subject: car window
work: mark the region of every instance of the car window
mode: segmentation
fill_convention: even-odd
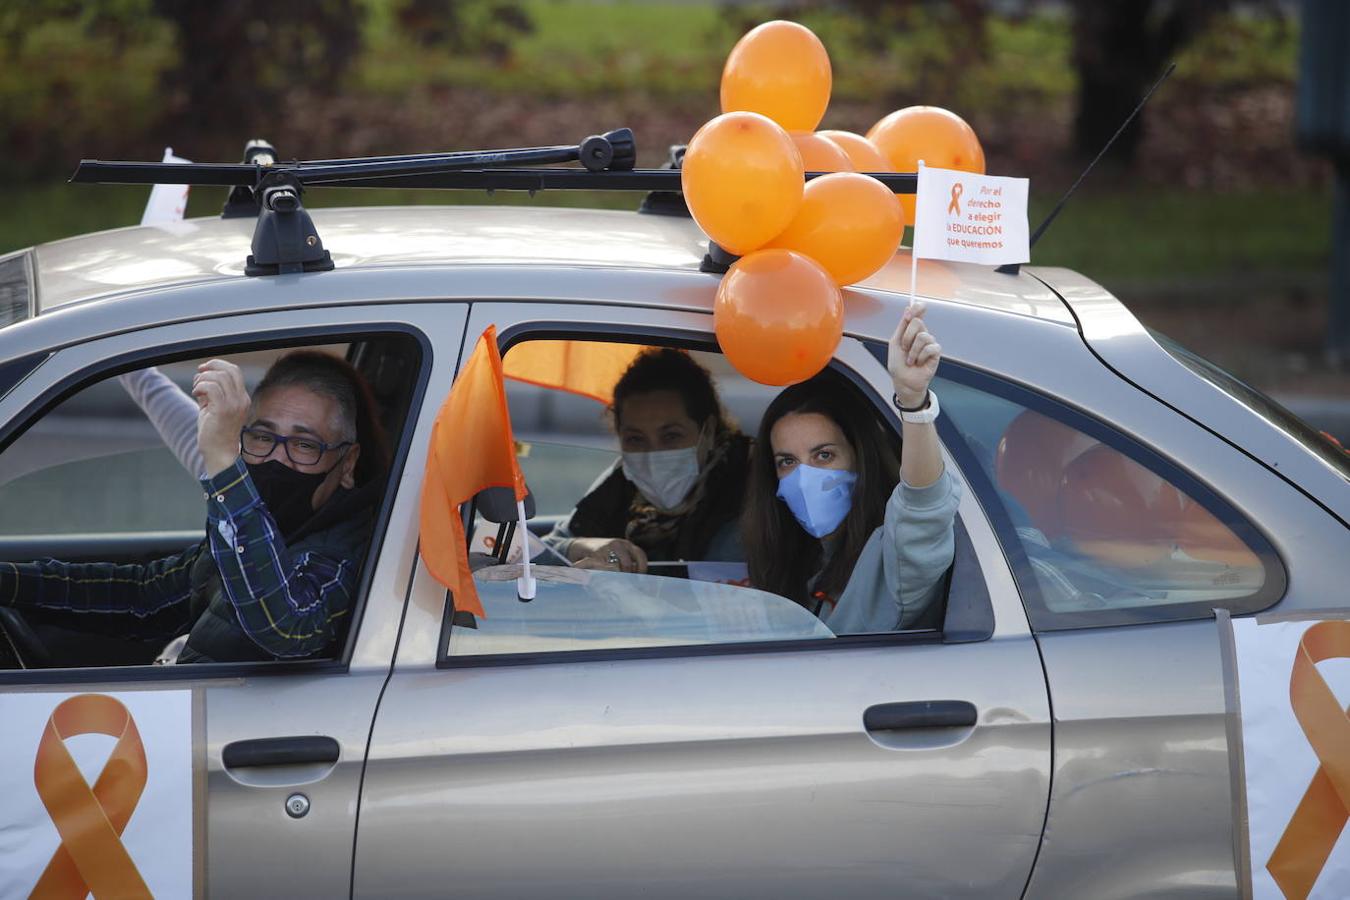
[[[1003,535],[1024,565],[1017,567],[1033,625],[1041,629],[1113,624],[1209,616],[1216,605],[1243,612],[1269,605],[1283,590],[1283,573],[1267,542],[1227,504],[1200,483],[1097,422],[991,378],[947,367],[934,384],[950,429],[958,435],[968,467],[977,468],[989,498],[1002,511]]]
[[[540,376],[534,367],[528,382],[510,377],[522,369],[513,356],[532,344],[526,340],[507,349],[503,359],[511,417],[519,461],[536,506],[526,540],[539,584],[537,597],[527,603],[518,599],[516,582],[524,543],[513,525],[485,518],[480,507],[470,539],[475,582],[485,616],[452,612],[442,658],[474,658],[501,654],[542,653],[831,639],[837,636],[826,621],[830,608],[817,601],[813,606],[752,587],[740,542],[740,507],[747,486],[749,445],[765,409],[781,389],[752,383],[736,373],[719,353],[679,350],[708,372],[727,418],[744,436],[736,446],[744,462],[733,482],[716,484],[717,501],[731,501],[735,514],[707,519],[705,540],[688,542],[706,551],[697,556],[649,554],[646,573],[613,571],[600,559],[576,559],[567,544],[573,537],[597,534],[645,541],[638,524],[655,517],[620,465],[620,447],[632,437],[618,437],[606,390],[623,374],[627,362],[608,348],[593,355],[605,378],[593,372]],[[589,358],[587,345],[605,342],[574,341],[572,360]],[[938,616],[909,630],[931,633],[942,619]]]
[[[78,388],[27,422],[0,455],[0,632],[27,667],[149,665],[158,658],[181,662],[258,662],[330,658],[341,651],[360,596],[360,580],[388,483],[391,446],[397,445],[416,386],[421,352],[408,335],[371,335],[358,341],[240,351],[223,346],[192,360],[170,359],[128,372],[89,375]],[[218,358],[237,367],[256,402],[258,383],[274,364],[297,351],[288,370],[269,411],[255,403],[244,423],[272,429],[246,435],[240,445],[249,478],[228,467],[203,485],[205,463],[197,445],[198,403],[189,393],[199,363]],[[384,356],[392,356],[409,376],[401,380],[360,376],[390,368]],[[304,472],[280,461],[283,455],[299,463],[311,450],[319,455]],[[354,376],[366,386],[335,400],[334,384],[350,386]],[[249,457],[265,440],[271,453]]]

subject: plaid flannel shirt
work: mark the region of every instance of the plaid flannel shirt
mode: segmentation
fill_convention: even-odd
[[[188,628],[192,565],[208,546],[220,575],[224,591],[244,632],[261,648],[279,658],[305,657],[325,648],[335,633],[335,622],[349,613],[355,589],[357,560],[337,560],[309,550],[290,551],[252,482],[241,458],[232,467],[201,481],[208,503],[206,540],[177,555],[145,564],[66,563],[50,559],[21,564],[0,563],[0,604],[95,614],[126,614],[142,620],[152,617],[175,619],[171,609],[182,609],[182,627]]]

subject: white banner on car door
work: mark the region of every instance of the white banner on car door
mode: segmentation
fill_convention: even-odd
[[[93,693],[0,693],[0,863],[0,897],[193,897],[193,698],[190,690]]]
[[[1350,813],[1350,719],[1346,716],[1350,694],[1350,620],[1329,612],[1288,617],[1278,616],[1232,619],[1221,613],[1220,622],[1227,625],[1225,656],[1230,718],[1230,758],[1234,763],[1236,857],[1244,895],[1259,898],[1350,898],[1350,829],[1344,828]]]
[[[975,174],[968,172],[929,167],[919,162],[913,242],[913,257],[997,265],[1030,261],[1027,210],[1029,179]]]

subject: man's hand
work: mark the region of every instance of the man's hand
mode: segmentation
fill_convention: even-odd
[[[213,476],[233,465],[240,453],[239,436],[247,421],[251,403],[240,369],[232,363],[217,358],[200,365],[194,378],[191,393],[199,404],[198,423],[198,445],[208,476]]]
[[[928,387],[936,371],[941,353],[941,347],[926,329],[922,317],[927,307],[923,301],[916,300],[907,307],[897,328],[889,343],[888,368],[892,378],[896,395],[902,405],[912,409],[924,404]]]

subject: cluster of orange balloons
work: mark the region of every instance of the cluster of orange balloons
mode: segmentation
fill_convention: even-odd
[[[918,158],[931,165],[984,173],[984,155],[972,129],[956,115],[935,107],[909,107],[885,117],[865,136],[845,131],[816,131],[829,102],[833,74],[826,49],[814,33],[799,24],[781,20],[764,23],[744,35],[727,58],[721,81],[721,115],[706,123],[689,142],[682,165],[682,191],[693,218],[718,246],[739,257],[721,282],[714,308],[714,327],[723,352],[742,374],[763,384],[784,385],[811,378],[829,362],[843,333],[843,302],[840,288],[868,278],[891,260],[915,211],[913,195],[898,195],[864,172],[914,172]],[[829,173],[805,182],[804,172]]]

